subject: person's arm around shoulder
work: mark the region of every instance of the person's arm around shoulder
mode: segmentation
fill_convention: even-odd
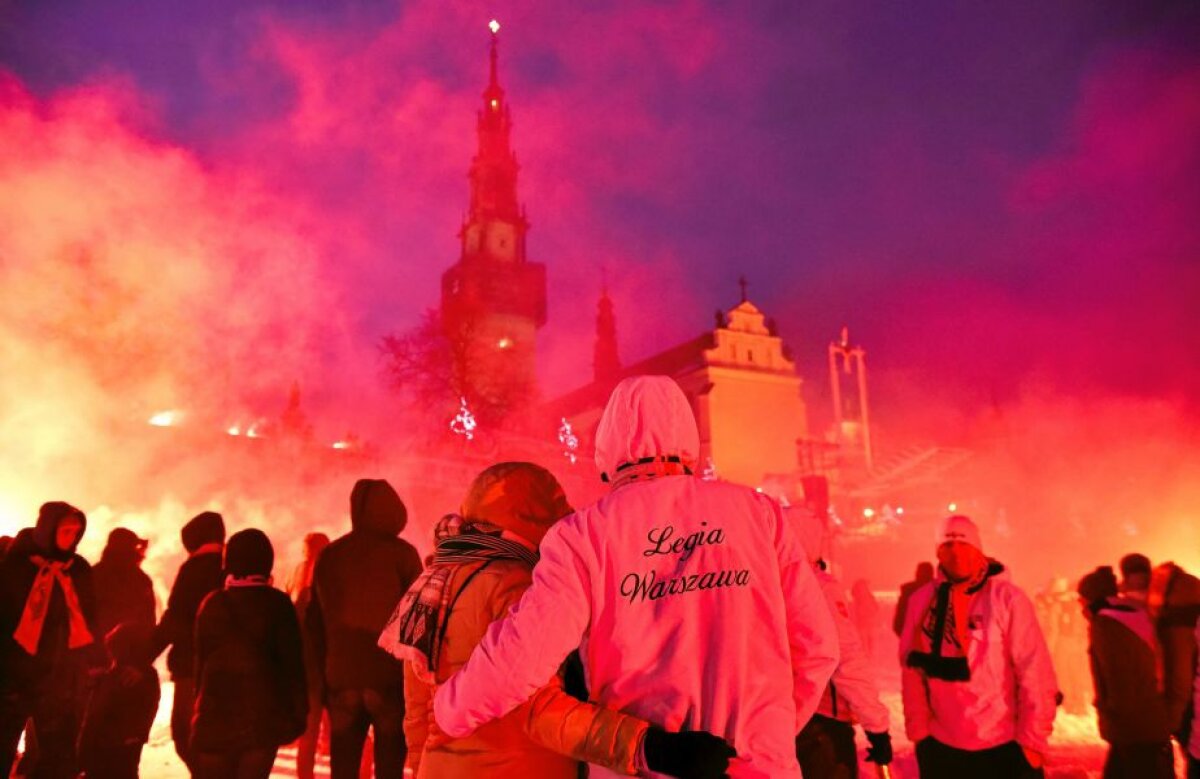
[[[774,523],[774,541],[779,564],[793,674],[793,692],[797,712],[796,733],[800,731],[816,711],[826,686],[839,662],[838,633],[828,605],[805,552],[790,526],[784,519],[779,505],[768,498],[756,496],[759,507],[766,506]]]
[[[434,711],[439,728],[452,737],[464,737],[483,724],[506,714],[525,701],[554,675],[565,657],[578,646],[590,619],[590,574],[584,556],[589,554],[571,516],[555,525],[544,538],[540,547],[541,558],[534,571],[532,583],[507,618],[493,623],[465,666],[439,687],[434,699]]]
[[[1005,601],[1008,608],[1008,628],[1005,634],[1005,641],[1014,674],[1017,694],[1017,723],[1016,738],[1033,767],[1040,767],[1044,758],[1056,713],[1057,682],[1051,658],[1031,600],[1017,586],[1009,585],[1005,588]]]
[[[933,584],[927,584],[916,590],[910,597],[905,615],[904,627],[899,640],[899,650],[902,679],[902,702],[905,724],[905,734],[914,745],[929,736],[933,715],[929,700],[929,692],[927,682],[922,672],[908,665],[908,654],[913,650],[933,594]]]
[[[276,644],[275,654],[279,665],[277,670],[283,683],[283,693],[286,697],[285,703],[290,711],[293,726],[299,726],[300,730],[296,737],[302,734],[307,722],[309,702],[306,671],[304,663],[301,629],[295,609],[287,595],[280,590],[271,590],[276,596],[275,638]]]

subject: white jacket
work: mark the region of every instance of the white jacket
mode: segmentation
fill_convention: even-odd
[[[902,692],[906,734],[914,744],[929,735],[950,746],[965,750],[982,750],[1016,740],[1023,747],[1045,754],[1056,711],[1057,682],[1050,655],[1030,599],[1013,583],[991,575],[972,600],[969,620],[971,636],[968,653],[970,681],[954,682],[928,677],[923,671],[908,667],[906,660],[941,582],[940,577],[916,591],[910,602],[900,643],[900,659],[902,667]]]
[[[434,700],[438,725],[451,736],[461,736],[522,703],[553,674],[569,651],[580,646],[591,700],[648,720],[669,730],[706,730],[729,740],[739,753],[729,771],[732,777],[800,777],[793,739],[814,711],[838,659],[836,629],[803,550],[775,502],[744,487],[676,475],[621,485],[602,500],[557,523],[543,539],[532,585],[506,619],[493,624],[465,667],[441,687]],[[640,377],[622,382],[613,393],[598,432],[597,459],[602,472],[613,474],[619,464],[651,456],[674,455],[693,462],[698,447],[693,416],[680,389],[664,377]],[[592,776],[614,776],[593,766]]]
[[[881,701],[878,688],[874,680],[873,669],[851,615],[845,591],[836,577],[825,571],[817,570],[816,575],[836,624],[839,643],[840,661],[824,694],[817,711],[824,716],[848,722],[856,718],[866,732],[880,733],[889,731],[889,711]]]

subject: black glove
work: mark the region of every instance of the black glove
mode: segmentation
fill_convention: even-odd
[[[684,779],[725,779],[730,759],[736,756],[736,751],[723,739],[707,732],[697,731],[670,733],[652,726],[646,733],[643,746],[647,767],[653,771]]]
[[[876,733],[866,732],[866,736],[870,745],[867,754],[866,760],[881,765],[886,765],[891,763],[893,759],[893,750],[890,736],[888,732]]]

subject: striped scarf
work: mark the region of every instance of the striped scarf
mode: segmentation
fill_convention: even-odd
[[[435,530],[436,550],[432,564],[420,576],[401,599],[379,637],[378,645],[397,659],[410,661],[416,677],[427,684],[436,683],[435,675],[454,598],[465,589],[473,576],[494,560],[517,560],[532,568],[538,560],[537,552],[516,536],[495,525],[451,514],[441,518]],[[464,566],[472,568],[456,592],[452,592],[451,581],[455,572]]]

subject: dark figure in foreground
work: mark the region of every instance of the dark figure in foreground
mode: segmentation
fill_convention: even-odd
[[[99,562],[93,567],[93,573],[97,605],[97,626],[100,636],[106,636],[120,624],[138,623],[154,627],[156,620],[156,604],[152,581],[141,568],[148,542],[127,529],[118,527],[111,531]]]
[[[901,585],[893,619],[893,630],[897,637],[901,635],[905,622],[908,605],[913,594],[927,583],[933,580],[934,574],[934,566],[928,562],[921,562],[917,566],[912,580]]]
[[[95,640],[95,606],[92,569],[75,551],[86,527],[84,512],[62,501],[42,505],[34,528],[19,533],[0,567],[0,776],[9,776],[21,733],[31,718],[38,737],[40,756],[32,775],[38,779],[73,779],[78,772],[76,742],[82,717],[89,669],[100,665],[102,654]]]
[[[1173,757],[1165,703],[1158,687],[1155,630],[1147,612],[1138,604],[1117,597],[1117,581],[1110,567],[1104,566],[1083,577],[1077,588],[1088,623],[1088,651],[1095,691],[1095,705],[1101,737],[1109,744],[1103,775],[1105,779],[1170,779],[1174,776]]]
[[[226,586],[206,597],[196,620],[196,701],[191,744],[195,779],[267,779],[279,747],[296,739],[305,730],[308,703],[299,624],[290,598],[270,585],[274,554],[268,536],[256,529],[246,529],[231,536],[225,552]]]
[[[170,593],[166,610],[158,627],[155,649],[155,657],[168,645],[167,667],[175,684],[171,718],[171,730],[176,752],[185,764],[191,768],[190,736],[195,694],[195,679],[194,632],[196,615],[204,599],[223,585],[222,557],[225,528],[222,515],[207,510],[190,520],[181,531],[182,542],[189,556],[180,568]]]
[[[388,481],[364,479],[356,482],[351,495],[351,531],[328,545],[315,567],[311,602],[305,620],[314,656],[323,671],[323,681],[331,728],[331,779],[357,779],[368,728],[374,732],[375,777],[399,777],[407,757],[403,729],[403,664],[377,645],[378,637],[398,602],[422,571],[420,557],[412,545],[398,537],[407,522],[407,509]]]
[[[153,635],[154,625],[143,622],[130,622],[118,626],[106,636],[105,645],[112,660],[110,666],[99,678],[89,701],[80,739],[80,762],[87,779],[137,779],[142,750],[149,737],[160,699],[160,686],[157,673],[152,664]]]

